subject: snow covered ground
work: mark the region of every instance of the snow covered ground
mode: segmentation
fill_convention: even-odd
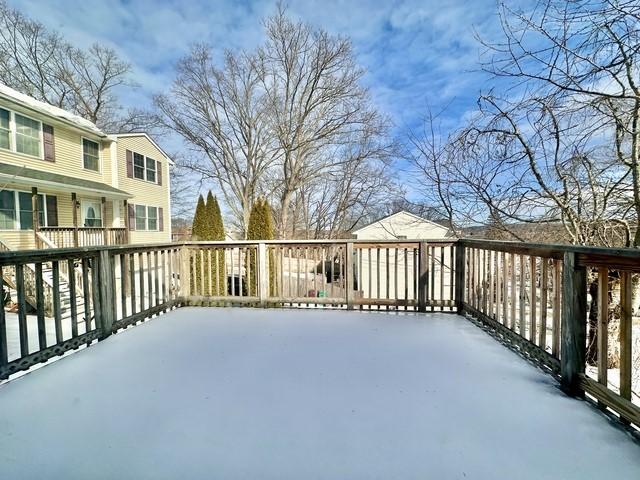
[[[122,333],[0,387],[0,479],[60,478],[69,479],[371,479],[535,479],[640,478],[640,445],[591,406],[563,395],[550,377],[535,369],[468,321],[452,315],[403,313],[260,309],[182,308]]]

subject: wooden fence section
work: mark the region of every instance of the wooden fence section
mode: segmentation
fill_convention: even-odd
[[[123,245],[127,243],[127,232],[125,228],[79,227],[39,227],[39,232],[47,238],[55,247],[60,248],[81,247],[115,245]],[[46,248],[49,246],[40,244],[37,248]]]
[[[134,246],[130,245],[0,252],[4,296],[13,308],[0,310],[0,380],[66,352],[105,338],[119,330],[184,305],[216,306],[221,305],[281,306],[305,308],[329,308],[456,312],[476,318],[560,379],[563,389],[571,395],[590,395],[625,421],[640,426],[639,392],[640,388],[640,325],[634,311],[640,275],[640,251],[471,240],[363,241],[358,240],[189,242]]]

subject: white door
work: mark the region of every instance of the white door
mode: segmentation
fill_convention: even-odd
[[[102,221],[101,202],[94,200],[81,200],[81,219],[83,227],[102,227]]]

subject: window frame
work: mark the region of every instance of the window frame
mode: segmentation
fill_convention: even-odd
[[[8,116],[8,127],[6,128],[0,126],[0,131],[6,131],[8,134],[9,147],[0,147],[1,151],[2,150],[12,151],[13,143],[12,116],[12,111],[4,107],[0,107],[0,110],[7,112]]]
[[[101,173],[102,168],[101,153],[101,143],[92,139],[87,137],[81,136],[80,144],[81,148],[81,161],[83,169],[88,171],[97,173]],[[92,143],[96,144],[98,147],[98,151],[97,160],[98,166],[97,170],[92,169],[86,167],[85,162],[85,146],[84,144],[85,140]]]
[[[136,152],[132,152],[132,158],[133,170],[132,174],[134,179],[146,181],[146,156],[142,154]],[[136,156],[140,157],[142,160],[142,166],[136,166]],[[136,176],[136,168],[140,169],[141,167],[142,171],[142,177],[140,177]]]
[[[146,231],[155,232],[159,231],[159,207],[155,206],[146,206],[147,214],[146,219],[147,217],[147,226]],[[154,216],[155,224],[155,228],[151,229],[150,226],[150,220],[151,218],[149,213],[153,208],[155,211],[155,218]]]
[[[158,165],[160,162],[151,157],[131,150],[132,158],[132,178],[136,180],[141,180],[150,183],[154,185],[158,185]],[[138,166],[137,168],[142,168],[142,177],[136,176],[136,156],[142,157],[142,166]],[[154,181],[149,180],[148,172],[151,171],[154,173]],[[154,165],[154,169],[148,168],[148,161],[153,161]]]
[[[144,232],[160,232],[160,210],[162,207],[153,205],[135,204],[134,220],[135,224],[135,231]],[[141,219],[143,218],[138,216],[138,208],[144,208],[144,228],[139,228],[138,221],[139,217]],[[149,213],[152,209],[155,210],[155,228],[151,229],[149,226]]]
[[[148,216],[147,218],[148,213],[147,206],[145,205],[136,204],[135,207],[134,217],[135,225],[135,230],[138,231],[148,231]],[[139,228],[138,220],[139,218],[144,219],[143,224],[144,222],[144,226],[143,228]],[[144,217],[139,217],[138,212],[138,208],[142,208],[144,212]]]
[[[31,158],[42,160],[44,160],[44,143],[43,122],[24,113],[16,111],[5,106],[0,106],[0,109],[9,112],[9,140],[10,144],[9,148],[0,147],[0,150],[4,151],[8,151],[14,154]],[[21,152],[17,150],[17,138],[18,136],[16,124],[16,115],[17,115],[37,123],[38,125],[38,135],[39,155],[34,155],[27,153]]]
[[[33,219],[32,222],[32,227],[27,229],[23,229],[20,215],[21,211],[27,211],[27,209],[21,209],[20,202],[20,193],[32,195],[31,191],[16,189],[7,189],[6,191],[12,192],[14,196],[14,228],[10,229],[4,228],[0,228],[0,231],[10,232],[11,231],[33,231]],[[37,195],[42,198],[42,208],[39,212],[42,217],[43,222],[39,223],[41,227],[47,227],[48,225],[47,196],[57,196],[57,195],[42,193],[38,193]]]

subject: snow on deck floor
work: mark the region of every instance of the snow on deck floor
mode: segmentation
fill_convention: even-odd
[[[321,479],[535,479],[640,478],[640,446],[588,404],[562,395],[551,378],[535,369],[468,321],[450,314],[421,315],[366,312],[191,308],[182,308],[125,332],[0,387],[0,478],[5,479]]]

